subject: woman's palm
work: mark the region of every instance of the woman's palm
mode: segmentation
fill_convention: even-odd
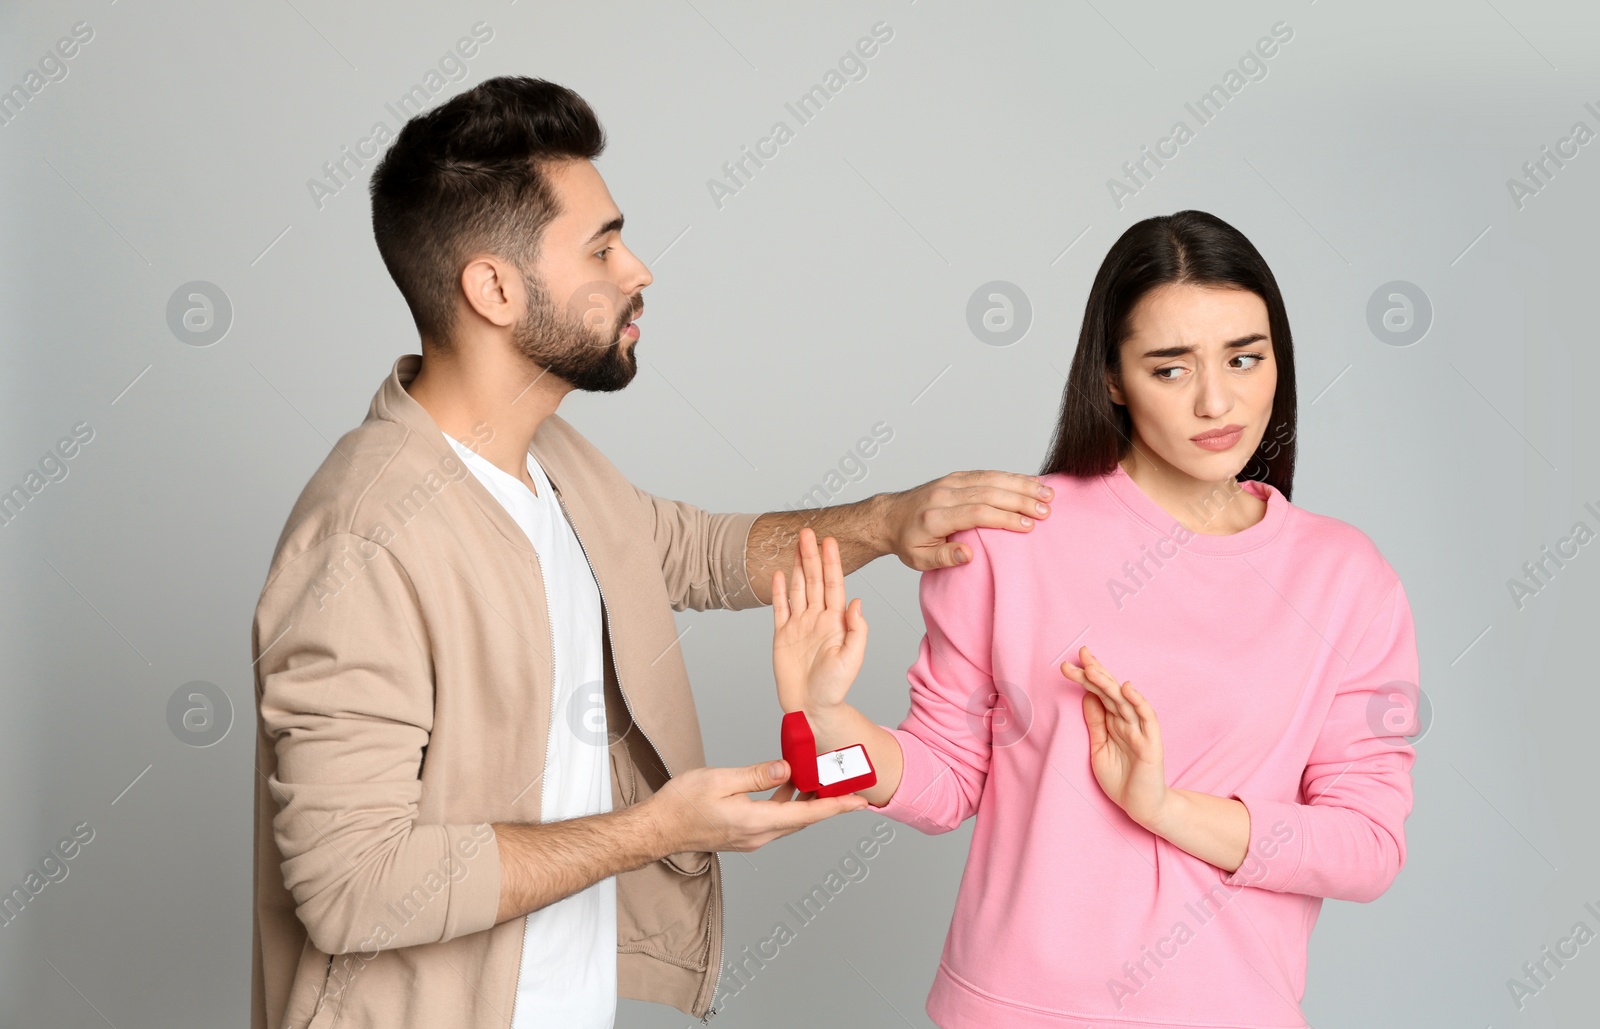
[[[1167,795],[1160,727],[1149,701],[1128,682],[1119,684],[1085,647],[1080,651],[1085,663],[1082,669],[1063,662],[1062,673],[1085,687],[1083,710],[1087,730],[1092,770],[1103,792],[1135,821],[1145,825],[1160,809]]]

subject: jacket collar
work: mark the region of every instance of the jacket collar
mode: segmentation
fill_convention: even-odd
[[[407,392],[406,385],[413,381],[421,369],[423,358],[421,354],[407,354],[400,356],[372,400],[367,418],[387,420],[404,425],[432,452],[441,464],[459,460],[444,432],[428,411]],[[526,534],[495,497],[469,472],[462,482],[479,507],[509,541],[520,550],[533,552]],[[536,434],[528,451],[540,465],[558,495],[565,499],[559,484],[561,473],[558,460],[553,460],[548,447],[539,446],[540,437],[548,437],[546,427],[556,416],[552,413]]]

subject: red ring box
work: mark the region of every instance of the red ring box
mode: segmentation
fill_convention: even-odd
[[[865,747],[859,744],[817,755],[814,734],[804,712],[787,712],[782,719],[780,738],[783,758],[790,766],[791,780],[800,791],[814,793],[819,798],[841,796],[872,787],[877,781],[875,769]]]

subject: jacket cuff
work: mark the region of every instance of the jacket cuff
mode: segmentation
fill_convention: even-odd
[[[1238,869],[1230,873],[1219,871],[1222,883],[1229,886],[1250,886],[1277,892],[1293,892],[1291,888],[1303,862],[1307,847],[1304,822],[1299,804],[1247,794],[1232,793],[1228,796],[1245,804],[1250,820],[1247,854]]]
[[[719,565],[723,570],[721,608],[728,610],[743,610],[763,605],[749,583],[747,559],[748,538],[754,522],[760,517],[760,513],[734,513],[721,516],[727,520],[721,535],[721,552],[718,556]]]
[[[490,823],[446,825],[446,836],[451,856],[462,862],[465,870],[451,890],[443,936],[446,940],[488,929],[496,925],[501,891],[502,871],[497,838]],[[482,844],[483,830],[487,830],[492,840],[488,845]]]

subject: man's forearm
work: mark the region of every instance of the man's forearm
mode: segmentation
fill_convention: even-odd
[[[646,805],[635,805],[611,812],[546,823],[494,823],[501,865],[501,888],[496,923],[545,907],[608,877],[644,866],[677,850]]]
[[[846,575],[890,551],[891,545],[886,529],[887,509],[892,494],[878,494],[857,503],[818,509],[761,513],[751,526],[746,543],[746,572],[750,587],[762,604],[772,604],[771,585],[774,571],[781,570],[787,576],[792,573],[800,529],[811,527],[819,540],[832,535],[838,542],[842,567]]]

